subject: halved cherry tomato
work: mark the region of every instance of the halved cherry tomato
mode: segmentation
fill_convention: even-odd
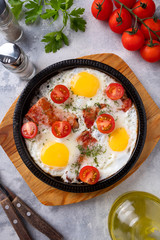
[[[57,104],[63,103],[68,99],[70,95],[69,91],[67,87],[63,85],[56,85],[54,89],[52,90],[51,95],[50,94],[52,100],[54,101],[52,102],[59,103]]]
[[[22,125],[21,132],[23,137],[29,139],[34,138],[36,135],[38,131],[38,129],[37,125],[33,122],[29,121],[31,122],[27,122]]]
[[[128,111],[131,107],[132,106],[132,102],[130,98],[126,98],[128,99],[123,100],[123,104],[121,110],[125,111],[124,112]]]
[[[153,0],[141,0],[137,1],[133,7],[133,11],[135,15],[136,14],[139,18],[143,19],[145,18],[152,17],[154,14],[156,8],[155,4]]]
[[[100,177],[100,175],[98,169],[92,166],[87,166],[83,167],[80,171],[79,176],[80,180],[91,185],[96,184],[98,181]]]
[[[121,98],[124,94],[124,89],[122,85],[118,83],[111,83],[111,85],[110,83],[106,89],[106,93],[109,98],[113,100],[117,100]]]
[[[98,130],[102,133],[107,134],[113,131],[115,127],[115,123],[114,119],[111,115],[107,114],[103,114],[99,115],[96,121]]]
[[[63,138],[70,134],[71,130],[71,126],[69,122],[65,121],[55,121],[57,122],[53,123],[52,128],[52,132],[55,137],[59,138]]]

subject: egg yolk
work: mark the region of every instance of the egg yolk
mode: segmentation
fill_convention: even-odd
[[[99,79],[93,75],[87,72],[81,72],[73,76],[73,78],[71,80],[71,90],[72,90],[74,94],[81,96],[87,97],[89,98],[95,96],[99,87],[100,87]]]
[[[68,163],[69,157],[69,151],[67,147],[64,144],[60,143],[48,143],[42,148],[41,155],[41,159],[43,163],[50,166],[54,168],[55,167],[66,167]]]
[[[124,129],[126,128],[119,128],[117,129],[110,134],[109,140],[109,144],[110,148],[114,151],[121,151],[125,150],[128,144],[129,138],[129,136],[126,130]]]

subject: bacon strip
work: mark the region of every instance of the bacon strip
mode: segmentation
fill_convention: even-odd
[[[100,110],[104,108],[105,106],[106,108],[106,104],[99,104],[99,106],[95,107],[89,107],[85,109],[83,109],[83,113],[84,121],[88,129],[92,129],[91,128],[93,125]]]
[[[94,137],[93,138],[90,132],[91,131],[83,131],[79,137],[77,139],[78,144],[82,145],[84,148],[88,148],[86,147],[94,145],[97,141]]]
[[[69,113],[55,107],[44,97],[42,97],[42,98],[38,100],[36,104],[33,105],[25,116],[28,120],[35,122],[37,124],[43,124],[47,126],[52,126],[52,124],[56,121],[68,121],[70,124],[72,128],[77,128],[79,127],[78,120],[77,116],[73,114]]]

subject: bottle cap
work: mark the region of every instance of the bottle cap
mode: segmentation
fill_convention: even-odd
[[[9,13],[9,8],[5,1],[4,0],[0,0],[0,22],[2,22],[3,23],[7,17]]]
[[[3,13],[6,8],[6,4],[4,0],[0,0],[0,15]]]
[[[0,60],[4,66],[11,69],[15,69],[20,66],[24,59],[24,54],[22,50],[18,45],[11,43],[6,43],[0,46]]]

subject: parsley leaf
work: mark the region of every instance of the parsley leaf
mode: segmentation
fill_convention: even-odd
[[[63,46],[63,43],[67,45],[68,45],[68,39],[66,35],[60,31],[58,32],[52,32],[47,34],[43,37],[42,42],[44,42],[48,43],[45,47],[46,54],[47,53],[51,52],[55,53],[58,50]]]
[[[51,5],[52,8],[58,11],[60,10],[61,4],[61,0],[52,0],[49,2],[45,4],[47,5]]]
[[[82,15],[84,13],[85,9],[83,8],[77,8],[79,9],[75,9],[69,14],[70,18],[70,28],[75,31],[77,32],[79,30],[83,31],[84,33],[86,25],[86,21],[79,15]]]
[[[70,17],[70,28],[75,31],[78,32],[76,31],[80,30],[84,32],[85,30],[86,21],[82,18],[81,17],[75,18]]]
[[[76,17],[80,17],[80,14],[81,16],[84,12],[86,10],[83,8],[79,8],[77,9],[71,10],[73,11],[69,14],[72,16]]]
[[[66,0],[65,3],[66,1],[65,6],[65,8],[66,10],[70,8],[73,4],[73,0]]]
[[[46,12],[40,16],[42,17],[40,18],[47,19],[48,19],[52,17],[55,21],[56,20],[55,17],[57,17],[58,12],[57,11],[53,9],[54,10],[50,9],[46,9]]]
[[[10,0],[8,1],[12,8],[11,9],[16,19],[18,19],[20,14],[22,10],[22,8],[23,4],[25,3],[20,0]]]
[[[30,0],[29,3],[28,3],[24,6],[28,9],[30,9],[30,11],[27,11],[25,14],[26,17],[24,18],[26,19],[25,22],[26,24],[30,24],[35,22],[37,18],[41,15],[43,6],[41,5],[39,5],[39,0],[34,0],[32,1]]]

